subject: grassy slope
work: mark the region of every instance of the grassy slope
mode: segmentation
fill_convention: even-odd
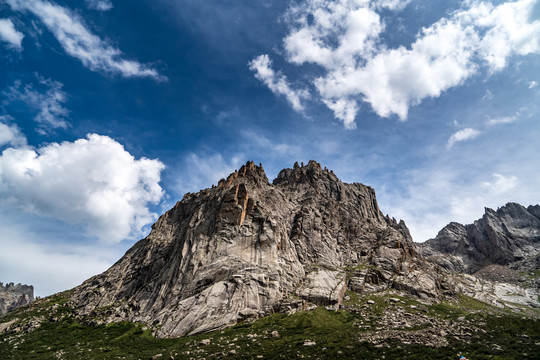
[[[448,336],[448,345],[441,348],[433,348],[390,340],[378,347],[359,340],[362,335],[381,326],[377,319],[393,306],[387,296],[360,297],[351,292],[346,304],[351,310],[331,311],[320,308],[287,316],[282,314],[268,316],[250,324],[241,324],[225,330],[178,339],[159,339],[152,336],[149,330],[139,324],[121,323],[93,326],[82,325],[75,320],[69,307],[65,306],[68,294],[64,293],[47,299],[37,304],[17,310],[0,319],[1,323],[17,318],[22,325],[20,331],[0,334],[0,359],[147,359],[157,354],[163,354],[162,359],[167,359],[172,356],[176,359],[206,359],[219,358],[242,359],[286,359],[295,358],[328,359],[340,358],[349,359],[404,359],[457,359],[457,353],[461,352],[470,359],[540,359],[540,322],[536,319],[499,311],[472,299],[463,297],[457,302],[424,306],[412,299],[402,298],[398,306],[411,310],[412,304],[434,319],[454,320],[464,316],[472,324],[485,329],[474,333],[467,341]],[[24,327],[35,318],[46,319],[39,328],[25,334]],[[210,345],[200,345],[201,339],[210,339]],[[272,337],[272,331],[278,331],[279,337]],[[309,346],[304,343],[308,340],[316,344]],[[375,304],[366,305],[371,298]]]

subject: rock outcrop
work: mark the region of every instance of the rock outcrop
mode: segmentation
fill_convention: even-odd
[[[472,224],[466,225],[451,223],[441,230],[436,237],[418,245],[419,251],[431,261],[447,269],[472,274],[489,265],[499,265],[512,266],[517,264],[529,270],[538,269],[538,256],[540,252],[540,206],[536,205],[526,208],[516,203],[509,203],[495,211],[486,207],[484,216]]]
[[[452,292],[451,285],[446,284],[440,268],[418,256],[406,225],[383,215],[379,209],[373,188],[358,183],[346,184],[316,162],[311,161],[305,166],[295,163],[293,169],[283,169],[273,183],[269,182],[262,167],[249,162],[217,185],[194,194],[189,193],[153,225],[151,233],[137,243],[109,270],[88,280],[74,290],[71,302],[81,317],[93,321],[100,317],[104,322],[122,320],[143,322],[152,325],[158,336],[181,336],[223,328],[247,319],[253,319],[277,311],[292,312],[315,304],[338,308],[348,287],[362,293],[392,288],[427,298],[436,298]]]
[[[34,290],[33,286],[19,284],[9,283],[4,286],[0,281],[0,315],[4,314],[18,307],[28,304],[34,300]]]

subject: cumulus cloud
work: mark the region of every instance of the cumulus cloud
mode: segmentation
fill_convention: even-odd
[[[530,81],[528,87],[530,89],[532,89],[538,86],[538,83],[535,81]]]
[[[255,72],[255,77],[269,87],[269,88],[274,94],[283,95],[291,104],[295,111],[303,111],[302,99],[308,98],[308,93],[304,90],[295,90],[291,88],[287,79],[283,74],[275,72],[272,68],[272,63],[268,55],[261,55],[249,62],[249,69]]]
[[[0,116],[0,148],[6,146],[18,147],[23,146],[27,144],[27,140],[20,130],[16,124],[10,125],[6,124],[7,116]]]
[[[481,132],[477,130],[472,128],[466,128],[458,131],[451,136],[448,141],[447,146],[448,149],[452,148],[452,147],[455,143],[472,139],[476,138],[480,133]]]
[[[0,200],[26,212],[46,217],[52,217],[68,223],[82,225],[89,234],[96,236],[102,241],[113,243],[128,238],[141,235],[142,228],[154,220],[156,215],[149,211],[148,205],[157,202],[162,198],[163,192],[159,184],[161,170],[165,167],[160,161],[143,158],[137,160],[125,150],[123,146],[111,138],[90,133],[86,139],[80,139],[74,142],[52,143],[37,149],[26,147],[5,149],[0,157]]]
[[[63,106],[67,99],[67,94],[62,90],[63,84],[59,82],[37,76],[39,86],[42,91],[38,90],[31,84],[22,85],[20,81],[17,81],[4,92],[6,99],[3,103],[9,103],[15,101],[23,101],[31,108],[38,111],[34,119],[38,124],[37,131],[42,134],[48,133],[51,129],[58,128],[68,128],[67,118],[69,111]]]
[[[292,5],[284,17],[291,31],[282,39],[286,60],[294,65],[315,64],[323,70],[311,80],[321,99],[348,128],[352,128],[358,109],[357,103],[368,102],[375,113],[382,117],[397,115],[402,121],[407,118],[410,107],[418,104],[427,98],[437,98],[449,89],[460,85],[484,67],[492,74],[503,69],[512,55],[540,54],[540,21],[532,16],[536,0],[523,0],[508,2],[495,6],[488,2],[465,1],[462,8],[420,30],[412,44],[391,48],[380,41],[386,27],[378,12],[382,7],[397,11],[407,5],[408,1],[384,0],[371,2],[367,0],[310,0]]]
[[[540,20],[534,18],[533,13],[537,0],[522,0],[513,2],[509,1],[496,6],[488,2],[480,2],[474,1],[470,9],[457,13],[456,18],[460,21],[466,22],[476,27],[478,32],[485,31],[477,45],[479,54],[488,64],[492,72],[503,69],[507,64],[508,58],[514,54],[523,56],[540,52]]]
[[[87,4],[88,8],[100,11],[107,11],[112,9],[113,5],[111,1],[109,0],[85,0],[86,4]]]
[[[22,33],[16,30],[13,23],[11,19],[0,19],[0,40],[7,43],[11,47],[12,47],[18,50],[22,50],[22,39],[25,37]]]
[[[126,77],[149,77],[159,81],[167,79],[154,69],[137,61],[124,59],[122,52],[97,36],[90,31],[79,16],[66,8],[45,0],[6,0],[13,10],[20,11],[29,11],[39,18],[52,33],[67,53],[78,59],[88,68],[93,71],[116,74]]]

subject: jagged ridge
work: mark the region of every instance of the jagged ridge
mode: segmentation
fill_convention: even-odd
[[[0,315],[4,314],[18,307],[28,304],[34,300],[34,290],[33,286],[29,285],[16,284],[12,283],[8,283],[4,286],[2,282],[0,282]]]
[[[463,225],[453,222],[442,229],[435,238],[429,240],[419,246],[419,251],[430,260],[450,270],[461,272],[474,273],[484,267],[492,264],[501,265],[507,265],[519,261],[535,260],[540,252],[540,205],[526,207],[516,203],[509,203],[495,211],[485,207],[485,213],[482,218],[469,225]]]
[[[72,301],[78,312],[89,319],[140,321],[153,325],[158,336],[180,336],[222,328],[246,319],[255,318],[277,311],[294,311],[315,304],[338,307],[347,288],[360,292],[376,291],[391,287],[424,297],[439,297],[452,287],[445,283],[438,268],[418,257],[406,225],[383,215],[378,206],[373,188],[358,183],[348,184],[341,182],[334,173],[311,160],[306,166],[295,164],[293,168],[282,170],[271,185],[262,167],[249,162],[217,185],[194,194],[188,194],[153,225],[151,233],[132,247],[120,260],[104,273],[90,279],[75,289]]]

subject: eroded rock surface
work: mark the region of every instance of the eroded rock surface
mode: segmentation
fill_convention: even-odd
[[[540,205],[535,205],[527,208],[515,203],[509,203],[495,211],[486,207],[484,216],[472,224],[466,225],[451,223],[441,230],[435,238],[418,245],[419,251],[431,261],[447,269],[472,274],[487,266],[494,264],[526,269],[531,270],[538,269],[540,248]]]
[[[358,183],[348,184],[342,182],[330,171],[321,168],[320,164],[311,161],[306,166],[295,164],[293,169],[283,169],[273,183],[269,182],[262,167],[250,162],[215,186],[195,194],[188,194],[153,225],[151,233],[132,247],[122,258],[107,271],[90,279],[74,290],[72,301],[79,314],[95,321],[99,314],[104,321],[126,320],[143,322],[153,325],[158,336],[180,336],[224,328],[243,320],[256,318],[277,311],[294,311],[314,304],[339,307],[347,287],[363,293],[393,288],[422,297],[435,298],[452,291],[439,267],[418,256],[406,225],[383,215],[379,209],[373,188]]]
[[[28,304],[34,300],[34,288],[30,285],[26,285],[9,283],[4,286],[0,281],[0,315],[7,313],[9,311],[21,306]]]

